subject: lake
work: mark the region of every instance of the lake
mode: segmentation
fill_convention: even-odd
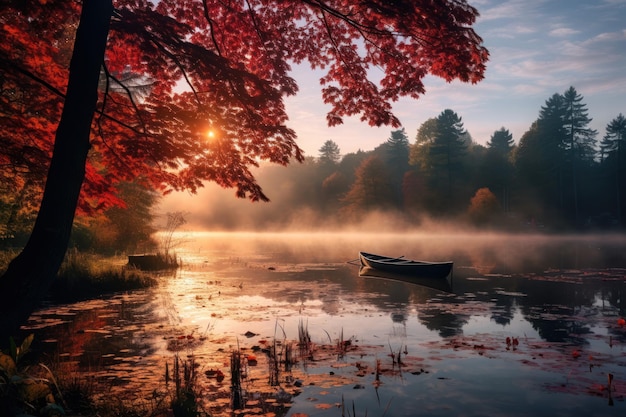
[[[82,376],[96,385],[106,401],[129,402],[149,409],[164,399],[173,388],[170,378],[177,358],[195,370],[202,408],[210,415],[325,416],[626,416],[626,284],[625,237],[620,235],[564,236],[477,234],[389,234],[299,233],[280,234],[179,232],[176,250],[184,265],[175,273],[160,276],[155,288],[59,306],[46,305],[35,313],[23,331],[36,333],[37,349],[62,373]],[[354,263],[359,250],[414,259],[455,261],[450,292],[424,286],[359,275],[359,267]],[[242,379],[233,411],[232,352],[240,353]]]

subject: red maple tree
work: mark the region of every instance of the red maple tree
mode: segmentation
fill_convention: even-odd
[[[289,126],[283,98],[297,93],[296,81],[290,76],[291,65],[308,61],[313,68],[322,70],[322,99],[331,106],[326,119],[330,125],[340,124],[343,117],[356,115],[371,125],[400,125],[390,105],[401,96],[420,97],[425,91],[422,79],[428,74],[474,83],[483,79],[488,53],[471,27],[479,12],[462,0],[357,0],[243,0],[226,2],[217,0],[82,0],[6,0],[0,6],[0,116],[2,123],[0,158],[2,180],[19,186],[27,181],[45,188],[38,217],[29,242],[0,280],[0,291],[12,291],[12,301],[0,303],[0,336],[7,334],[32,311],[33,305],[46,292],[64,256],[77,205],[85,210],[119,203],[114,191],[116,182],[139,179],[162,191],[185,189],[195,191],[205,181],[213,181],[225,187],[235,187],[237,196],[258,200],[268,200],[249,169],[263,160],[284,164],[304,157]]]

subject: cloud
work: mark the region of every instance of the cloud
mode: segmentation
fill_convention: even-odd
[[[538,6],[543,1],[523,0],[511,0],[503,2],[496,1],[497,6],[489,7],[490,4],[495,2],[484,2],[485,7],[479,7],[480,16],[480,21],[488,22],[489,21],[507,19],[514,19],[523,16],[531,16],[536,13]]]
[[[552,36],[557,37],[567,37],[575,35],[580,33],[580,31],[565,27],[561,27],[552,30],[548,33]]]
[[[621,31],[605,32],[599,33],[582,42],[581,45],[587,48],[591,52],[596,52],[600,49],[605,53],[611,53],[621,58],[623,55],[624,42],[626,41],[626,30],[619,30]]]

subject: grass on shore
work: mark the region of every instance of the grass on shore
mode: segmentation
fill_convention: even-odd
[[[75,250],[69,250],[58,272],[57,277],[50,290],[50,297],[54,300],[65,302],[99,296],[106,293],[134,290],[154,286],[157,281],[153,275],[135,268],[121,264],[118,259],[102,257],[98,255],[82,253]],[[0,275],[5,270],[9,263],[18,253],[3,250],[0,254]]]

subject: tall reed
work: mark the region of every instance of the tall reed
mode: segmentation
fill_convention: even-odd
[[[172,400],[172,409],[176,417],[195,417],[199,415],[199,406],[197,401],[196,386],[196,368],[193,356],[186,360],[181,359],[175,354],[172,379],[174,380],[175,389]],[[166,365],[166,382],[169,376],[168,368]]]
[[[240,350],[236,350],[231,353],[230,359],[231,381],[231,405],[233,410],[237,410],[243,408],[245,401],[242,386],[243,371],[242,370],[242,355]]]
[[[306,325],[301,318],[298,327],[298,343],[300,358],[312,360],[312,346],[311,337],[308,328],[308,319]]]
[[[277,348],[277,344],[275,339],[273,343],[270,347],[268,353],[269,380],[270,386],[277,386],[281,383],[279,381],[280,373],[280,359],[279,354]]]

